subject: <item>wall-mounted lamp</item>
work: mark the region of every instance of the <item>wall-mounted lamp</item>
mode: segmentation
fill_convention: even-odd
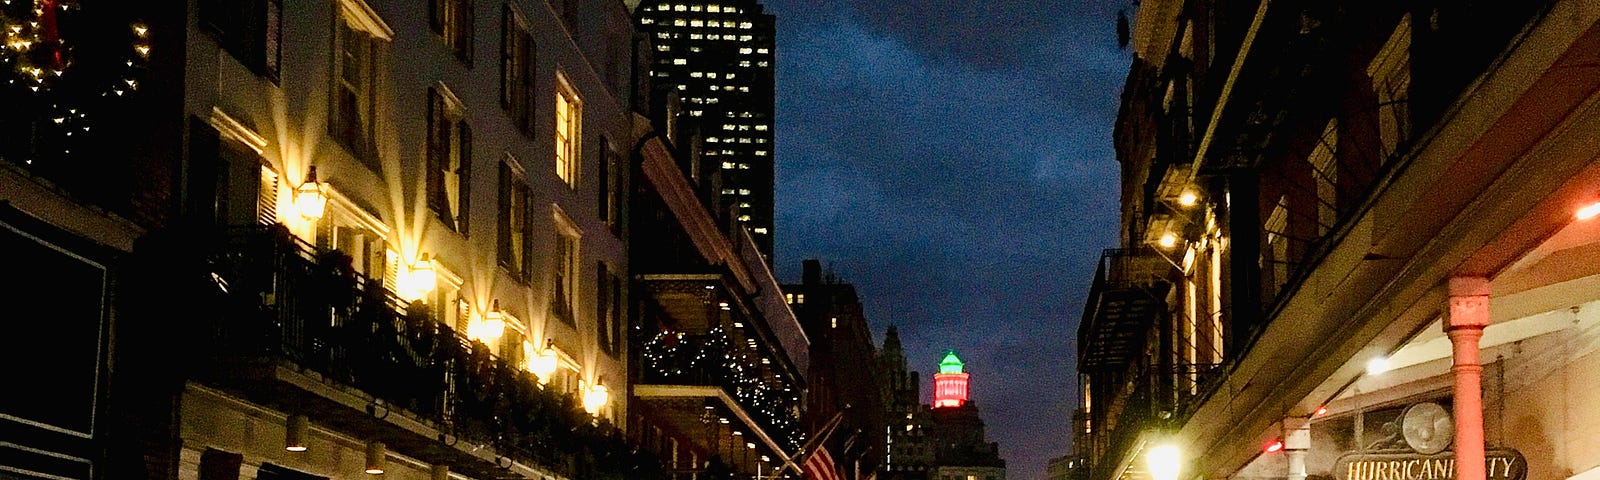
[[[407,267],[407,271],[400,278],[397,285],[397,293],[404,301],[415,301],[423,298],[437,287],[437,274],[430,256],[424,252],[415,263]]]
[[[1169,232],[1162,235],[1157,242],[1160,247],[1168,249],[1175,247],[1178,242],[1178,238],[1173,234]]]
[[[384,443],[375,441],[369,441],[366,446],[365,457],[366,463],[365,473],[378,475],[385,473],[386,461],[386,447]]]
[[[501,311],[497,299],[491,301],[490,309],[485,313],[482,321],[473,326],[474,328],[469,328],[469,334],[472,338],[480,340],[491,341],[498,338],[502,335],[505,328],[504,314]]]
[[[1185,207],[1192,207],[1198,203],[1198,196],[1194,191],[1184,190],[1177,199],[1180,206]]]
[[[554,374],[557,369],[558,363],[558,355],[553,346],[553,338],[547,338],[544,346],[540,351],[528,356],[528,370],[536,375],[538,382],[542,385],[547,384]],[[531,344],[528,349],[531,350]]]
[[[285,450],[291,452],[303,452],[309,450],[305,439],[306,433],[309,427],[309,423],[308,418],[304,415],[295,414],[289,416],[286,423]]]
[[[323,184],[317,180],[316,166],[310,166],[305,180],[295,191],[295,204],[301,216],[309,220],[314,221],[321,219],[324,214],[327,198]]]
[[[582,403],[586,412],[593,416],[598,416],[599,411],[609,402],[609,393],[607,388],[603,383],[603,376],[587,389],[583,396]]]

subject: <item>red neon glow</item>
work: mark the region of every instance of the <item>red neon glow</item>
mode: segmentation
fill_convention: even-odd
[[[968,388],[969,373],[941,373],[934,375],[935,386],[933,408],[952,407],[958,407],[964,404],[968,399]]]
[[[1283,450],[1285,444],[1280,440],[1275,439],[1265,445],[1264,450],[1267,453],[1274,453]]]

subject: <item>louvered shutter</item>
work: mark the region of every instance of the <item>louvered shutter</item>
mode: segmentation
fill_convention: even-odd
[[[271,225],[277,223],[277,207],[279,191],[278,174],[269,167],[261,166],[260,183],[257,198],[257,222],[261,225]]]
[[[468,233],[470,214],[470,200],[472,145],[472,130],[464,118],[459,124],[459,164],[456,171],[457,179],[457,210],[455,214],[458,231],[464,235]]]

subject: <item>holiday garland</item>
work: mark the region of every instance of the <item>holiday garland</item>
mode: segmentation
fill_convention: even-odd
[[[0,156],[10,153],[22,157],[11,159],[31,166],[37,157],[72,156],[72,146],[86,143],[80,138],[91,131],[90,112],[107,105],[95,98],[122,99],[138,89],[148,70],[151,51],[150,28],[134,18],[120,37],[131,40],[120,60],[96,59],[104,62],[121,61],[121,68],[96,67],[106,72],[120,72],[70,84],[65,80],[81,69],[76,57],[79,43],[115,41],[119,33],[91,31],[83,8],[74,0],[0,0],[0,81],[0,99],[12,106],[22,105],[21,112],[6,116],[7,125],[17,128],[19,120],[32,124],[32,148],[0,151]]]

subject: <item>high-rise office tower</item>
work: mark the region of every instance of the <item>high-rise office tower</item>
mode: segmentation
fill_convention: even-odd
[[[774,205],[774,18],[755,0],[640,0],[634,12],[639,31],[650,38],[653,50],[650,74],[655,96],[662,98],[675,92],[681,107],[681,121],[689,134],[700,136],[704,148],[698,165],[690,167],[692,175],[721,178],[701,185],[712,185],[716,206],[736,224],[748,228],[762,253],[771,261]]]

